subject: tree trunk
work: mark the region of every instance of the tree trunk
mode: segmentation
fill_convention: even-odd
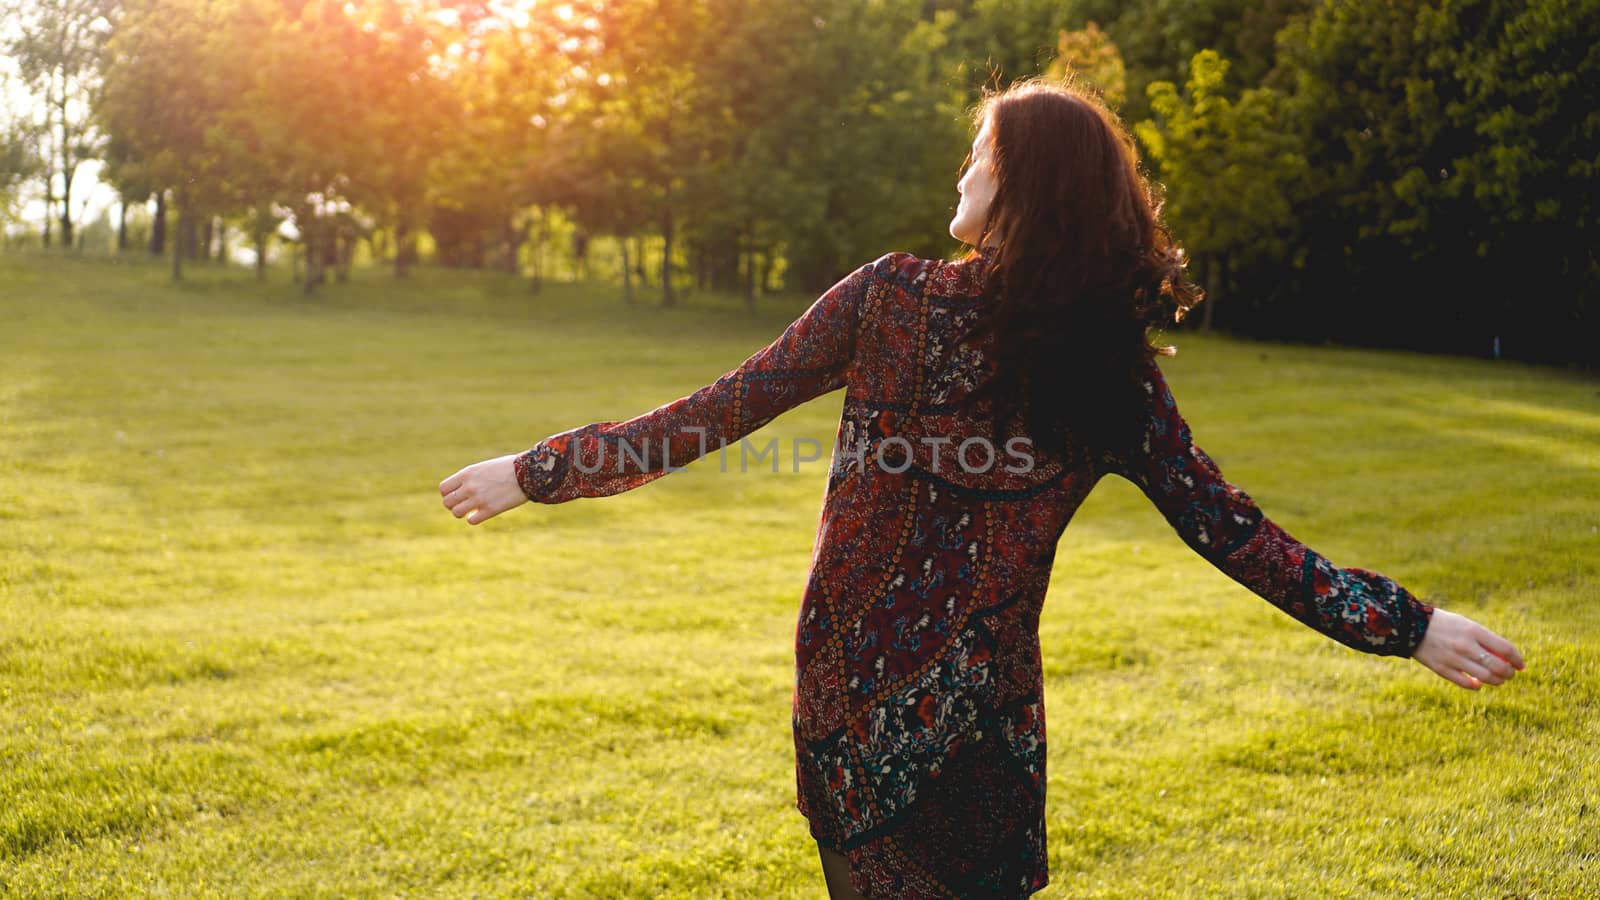
[[[514,214],[508,214],[502,224],[502,231],[504,246],[504,253],[502,259],[502,268],[505,273],[515,276],[519,273],[519,254],[521,245],[526,241],[529,227],[526,223],[520,230],[516,227]]]
[[[761,255],[760,282],[760,289],[762,294],[771,294],[774,290],[771,279],[774,269],[774,254],[770,246],[763,249]]]
[[[64,250],[70,250],[74,244],[73,226],[70,203],[72,182],[77,165],[72,159],[73,151],[71,130],[68,117],[68,89],[67,80],[64,74],[59,83],[59,92],[56,98],[56,104],[60,122],[60,164],[63,177],[63,186],[60,211],[61,245]]]
[[[623,236],[619,240],[622,256],[623,292],[624,302],[631,306],[634,302],[632,282],[632,271],[629,250],[629,243],[627,237]]]
[[[394,274],[397,279],[403,279],[407,277],[414,257],[414,245],[409,220],[409,215],[403,211],[397,218],[395,226]]]
[[[540,278],[540,290],[548,272],[548,263],[546,252],[550,236],[550,229],[546,211],[541,209],[535,231],[536,239],[532,248],[532,254],[533,264]]]
[[[128,244],[127,219],[128,204],[125,198],[120,197],[116,248],[119,255],[126,252]]]
[[[63,249],[72,249],[74,240],[72,219],[70,211],[71,181],[74,167],[69,167],[63,170],[64,177],[63,192],[60,205],[60,242]]]
[[[216,262],[225,264],[227,261],[227,232],[225,220],[217,219],[216,238],[217,249],[216,256]]]
[[[1206,263],[1206,294],[1200,327],[1202,332],[1208,333],[1212,330],[1213,316],[1216,305],[1222,295],[1225,276],[1226,256],[1220,253],[1207,256]]]
[[[152,223],[149,248],[150,256],[161,257],[165,251],[167,223],[167,214],[166,191],[163,189],[156,192],[156,208]]]
[[[53,153],[48,156],[44,174],[45,192],[45,208],[42,235],[43,247],[48,250],[52,245],[53,233],[53,217],[55,204],[53,177]]]
[[[312,221],[311,216],[307,215],[302,220],[302,240],[305,263],[303,277],[303,294],[309,296],[314,292],[316,285],[322,280],[321,265],[322,255],[320,225]]]
[[[675,306],[676,298],[673,290],[672,271],[673,238],[674,222],[670,209],[663,215],[662,224],[662,232],[664,241],[662,255],[661,283],[662,287],[662,306],[667,307]]]
[[[199,228],[194,216],[182,206],[188,201],[179,202],[178,210],[177,246],[179,251],[188,259],[195,259],[198,241]]]
[[[254,229],[255,267],[257,282],[265,282],[266,274],[266,247],[267,233],[258,220]]]
[[[526,226],[532,241],[530,252],[531,275],[530,288],[530,293],[537,294],[542,291],[544,268],[544,245],[547,237],[546,230],[546,218],[543,210],[538,210],[538,220],[532,221]]]
[[[574,269],[577,280],[587,282],[589,275],[589,269],[588,264],[590,235],[581,228],[574,232],[573,243]]]
[[[745,274],[745,299],[746,305],[752,312],[755,308],[757,279],[756,253],[753,224],[747,222],[743,234]]]
[[[184,191],[181,187],[174,191],[174,211],[178,218],[179,226],[179,234],[172,244],[172,277],[175,282],[182,279],[182,260],[185,253],[185,242],[182,238],[184,226],[191,223],[192,218],[186,209],[186,199]]]
[[[208,217],[199,230],[200,236],[199,245],[196,256],[197,260],[201,262],[211,262],[211,250],[214,238],[215,228],[215,217]]]
[[[47,88],[46,116],[44,124],[45,134],[45,149],[41,155],[44,161],[44,167],[45,205],[42,235],[43,247],[48,250],[52,246],[53,234],[53,217],[55,208],[54,181],[56,158],[56,146],[54,125],[55,107],[49,101]]]
[[[336,280],[340,283],[347,283],[351,264],[353,257],[356,239],[351,226],[346,224],[340,226],[336,232],[334,248],[336,263]]]
[[[329,268],[337,269],[338,261],[338,226],[332,222],[326,222],[320,229],[320,239],[318,243],[318,251],[319,256],[317,284],[327,284]]]
[[[71,191],[71,185],[77,164],[70,163],[64,159],[63,174],[63,191],[60,200],[60,245],[65,250],[71,250],[74,245],[74,227],[70,209]]]

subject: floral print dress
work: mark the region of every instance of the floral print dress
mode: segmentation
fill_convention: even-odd
[[[519,484],[533,502],[558,503],[634,489],[740,439],[796,405],[839,388],[846,390],[808,581],[797,616],[792,720],[799,808],[818,843],[847,855],[855,888],[872,898],[1025,897],[1048,883],[1045,831],[1046,749],[1038,623],[1060,534],[1100,477],[1115,473],[1139,486],[1191,548],[1224,572],[1303,624],[1363,653],[1410,657],[1425,633],[1433,608],[1375,571],[1337,567],[1278,527],[1196,445],[1156,364],[1145,376],[1148,411],[1141,445],[1128,455],[1098,455],[1071,449],[1060,459],[1030,447],[1014,421],[1004,436],[994,435],[986,399],[964,402],[993,370],[985,348],[963,341],[980,308],[980,279],[989,254],[949,262],[891,252],[833,285],[774,341],[703,389],[627,421],[597,422],[547,437],[514,460]]]

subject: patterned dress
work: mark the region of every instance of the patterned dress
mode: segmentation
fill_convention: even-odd
[[[1046,749],[1038,623],[1059,535],[1099,479],[1110,472],[1138,484],[1190,547],[1222,571],[1304,624],[1354,649],[1378,655],[1410,656],[1423,638],[1433,608],[1377,572],[1337,567],[1278,527],[1195,446],[1158,367],[1147,368],[1148,413],[1141,447],[1124,457],[1073,450],[1053,459],[1024,441],[1014,416],[1004,435],[993,435],[987,398],[963,402],[993,370],[984,339],[964,341],[979,309],[980,277],[989,254],[948,262],[892,252],[850,274],[824,294],[776,340],[701,390],[627,421],[595,423],[550,436],[516,458],[517,477],[530,501],[556,503],[634,489],[754,431],[787,409],[841,387],[846,390],[809,577],[798,615],[792,716],[799,808],[817,841],[848,856],[854,887],[872,898],[1024,897],[1046,885]]]

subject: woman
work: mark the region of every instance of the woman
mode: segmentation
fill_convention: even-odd
[[[1023,897],[1046,885],[1044,715],[1037,625],[1059,535],[1099,478],[1114,473],[1138,484],[1195,552],[1297,620],[1361,652],[1413,658],[1463,688],[1502,684],[1525,665],[1515,646],[1475,622],[1424,603],[1382,574],[1336,566],[1280,529],[1195,446],[1154,359],[1149,329],[1179,318],[1198,299],[1141,179],[1128,135],[1095,100],[1065,87],[1026,81],[984,101],[950,234],[977,249],[955,262],[890,253],[839,281],[770,345],[701,390],[625,422],[600,422],[550,436],[527,451],[468,466],[440,483],[445,507],[475,525],[525,501],[556,503],[636,488],[748,434],[795,405],[843,386],[846,394],[809,580],[797,622],[793,714],[799,809],[809,820],[832,897]]]

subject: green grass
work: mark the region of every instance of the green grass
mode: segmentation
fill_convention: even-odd
[[[520,509],[473,529],[441,508],[436,483],[460,467],[590,421],[630,417],[700,388],[776,336],[809,298],[770,300],[752,317],[730,300],[696,297],[682,309],[624,308],[609,288],[552,284],[540,297],[498,277],[424,271],[408,284],[373,270],[311,299],[236,271],[169,286],[163,267],[0,256],[0,895],[17,896],[823,897],[820,867],[794,802],[790,704],[793,636],[827,465],[724,475],[710,459],[624,496]],[[1358,654],[1300,625],[1193,556],[1134,487],[1108,478],[1067,530],[1041,628],[1047,671],[1050,887],[1041,897],[1600,897],[1600,384],[1514,364],[1178,337],[1168,376],[1201,446],[1283,526],[1340,564],[1374,568],[1515,641],[1529,664],[1508,686],[1465,692],[1411,661]],[[842,393],[787,413],[755,436],[832,438]]]

